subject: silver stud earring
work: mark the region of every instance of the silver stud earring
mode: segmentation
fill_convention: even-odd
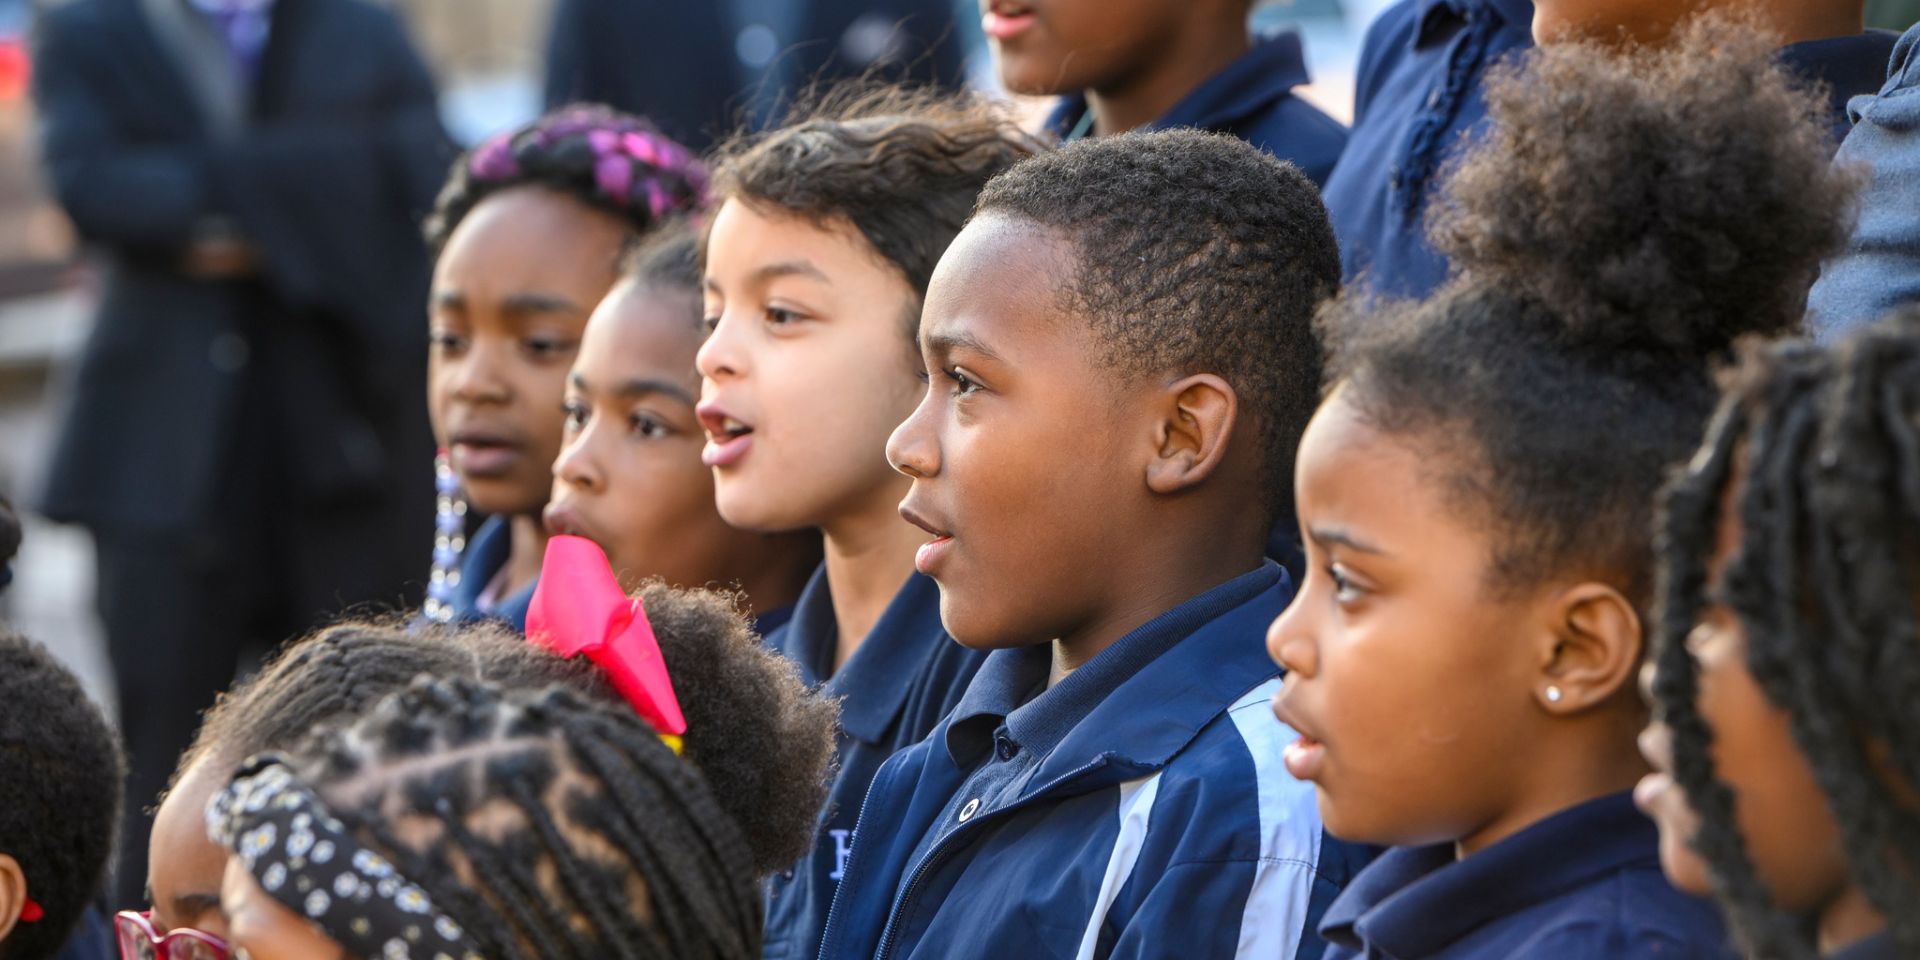
[[[1558,703],[1562,698],[1562,691],[1556,686],[1548,686],[1545,690],[1545,695],[1547,700],[1552,703]]]

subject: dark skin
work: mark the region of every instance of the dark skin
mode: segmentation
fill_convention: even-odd
[[[1071,241],[1047,228],[990,213],[974,220],[955,239],[932,278],[919,334],[931,382],[917,409],[894,432],[886,450],[891,464],[914,481],[900,513],[935,538],[917,556],[917,566],[941,585],[943,623],[956,640],[978,650],[1053,644],[1056,682],[1155,616],[1261,564],[1266,526],[1254,433],[1230,384],[1209,373],[1127,376],[1102,364],[1088,328],[1063,307],[1056,280],[1075,269]]]
[[[1533,33],[1538,43],[1545,44],[1585,38],[1608,40],[1619,38],[1658,43],[1680,23],[1709,10],[1753,11],[1759,22],[1777,34],[1784,45],[1861,33],[1864,29],[1864,0],[1655,0],[1536,0]]]
[[[1644,644],[1638,611],[1609,580],[1569,570],[1520,585],[1494,581],[1492,525],[1456,499],[1457,446],[1444,439],[1381,433],[1370,424],[1341,387],[1328,396],[1301,441],[1295,493],[1309,570],[1297,596],[1267,632],[1268,651],[1289,672],[1273,706],[1280,720],[1302,736],[1285,751],[1290,774],[1314,782],[1325,827],[1341,839],[1386,845],[1454,844],[1460,857],[1467,857],[1561,810],[1630,788],[1646,770],[1633,742],[1644,715],[1632,684]]]
[[[1793,740],[1789,713],[1772,703],[1748,669],[1745,630],[1734,610],[1720,598],[1719,577],[1741,542],[1740,518],[1731,506],[1742,484],[1737,469],[1724,495],[1715,552],[1708,565],[1710,597],[1686,642],[1699,667],[1696,708],[1713,732],[1712,759],[1716,775],[1737,793],[1735,814],[1750,857],[1780,908],[1812,920],[1823,956],[1884,930],[1887,923],[1851,876],[1838,825],[1813,770]],[[1656,718],[1641,735],[1641,749],[1655,770],[1635,790],[1636,803],[1660,826],[1662,868],[1677,888],[1701,895],[1711,894],[1710,868],[1690,844],[1698,819],[1683,790],[1668,775],[1672,762],[1670,729]],[[1657,673],[1650,662],[1642,675],[1642,687],[1650,691]]]
[[[1126,131],[1152,122],[1250,48],[1248,0],[1187,0],[1178,4],[1158,0],[980,0],[1001,80],[1012,92],[1040,96],[1085,92],[1094,120],[1093,132],[1102,135]],[[994,37],[994,20],[1017,24],[1028,15],[1032,20],[1012,36]]]

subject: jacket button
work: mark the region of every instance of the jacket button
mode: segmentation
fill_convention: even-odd
[[[958,815],[959,822],[964,823],[968,821],[975,816],[978,811],[980,806],[980,802],[979,798],[973,798],[962,808]]]

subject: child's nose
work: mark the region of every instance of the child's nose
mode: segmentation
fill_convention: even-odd
[[[1317,645],[1306,629],[1304,607],[1297,596],[1295,601],[1270,624],[1266,634],[1266,649],[1275,663],[1292,675],[1311,677],[1317,673]]]
[[[557,480],[571,487],[586,489],[596,489],[601,481],[593,451],[594,422],[590,421],[566,441],[552,466],[552,473]]]
[[[742,371],[740,347],[736,331],[739,325],[729,322],[723,314],[702,343],[696,355],[696,369],[705,380],[717,380],[738,374]]]
[[[928,428],[925,413],[925,400],[891,434],[886,446],[887,461],[898,472],[915,479],[922,479],[937,475],[939,468],[939,454],[934,432]]]
[[[469,402],[491,401],[498,402],[508,399],[512,392],[507,378],[503,375],[501,351],[489,344],[476,343],[459,362],[453,374],[453,391],[456,398]]]

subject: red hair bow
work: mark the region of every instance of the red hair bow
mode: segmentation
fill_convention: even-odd
[[[527,615],[527,635],[531,641],[566,657],[583,655],[600,668],[614,687],[677,753],[687,726],[676,697],[657,640],[640,600],[624,594],[601,547],[586,538],[562,535],[550,538],[538,583]]]

